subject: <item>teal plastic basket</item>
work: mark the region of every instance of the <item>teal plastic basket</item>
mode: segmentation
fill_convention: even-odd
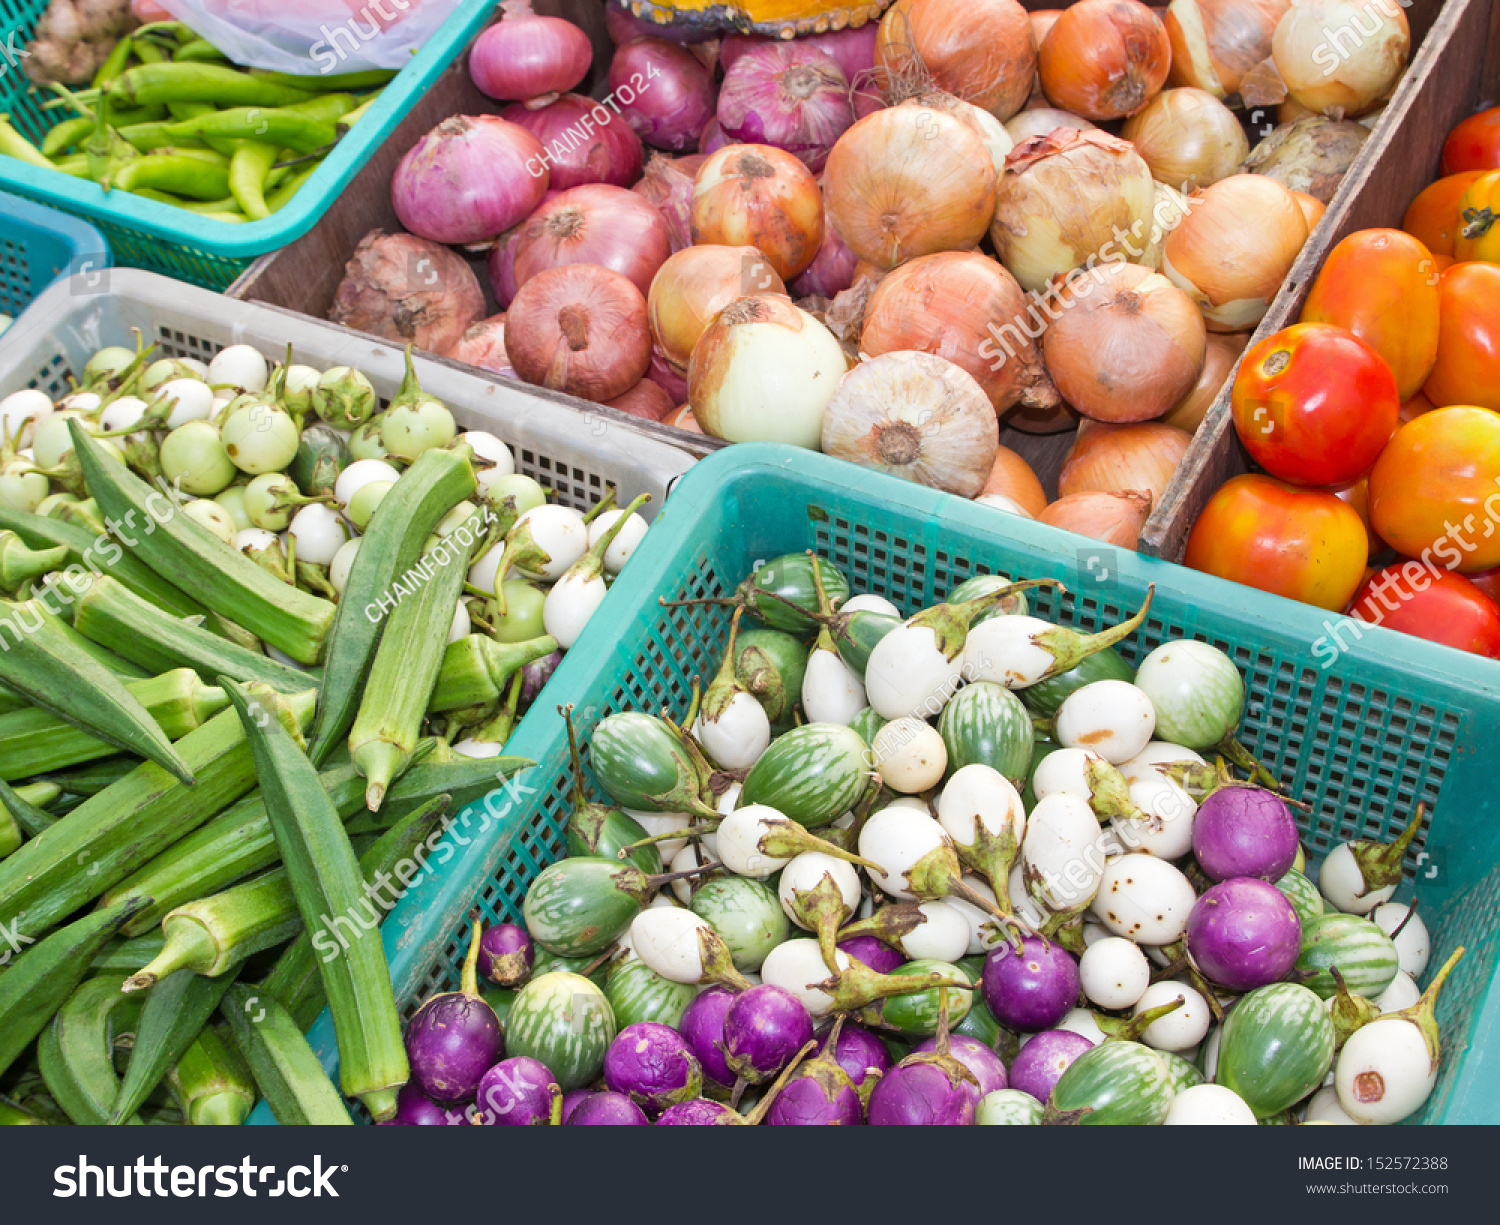
[[[214,290],[225,290],[256,258],[289,244],[314,226],[375,149],[379,147],[438,76],[458,56],[495,11],[495,0],[465,0],[382,93],[379,99],[338,144],[284,208],[264,220],[230,225],[124,192],[105,193],[98,184],[0,156],[0,188],[89,220],[106,236],[117,264],[155,271]],[[67,110],[41,110],[51,93],[35,88],[23,72],[15,69],[0,75],[0,108],[32,142],[39,142],[49,128],[72,115]],[[16,31],[16,46],[27,43],[49,0],[0,0],[0,32]]]
[[[0,192],[0,312],[16,317],[47,288],[62,277],[76,276],[79,293],[88,293],[105,284],[104,270],[109,267],[111,258],[107,244],[96,228],[64,213]]]
[[[1394,836],[1420,801],[1430,816],[1407,859],[1408,883],[1432,932],[1434,968],[1460,943],[1468,951],[1446,987],[1439,1012],[1445,1050],[1442,1075],[1419,1121],[1434,1123],[1500,1122],[1500,994],[1493,990],[1500,909],[1500,823],[1492,772],[1500,739],[1500,666],[1373,626],[1325,669],[1313,643],[1329,631],[1317,610],[794,448],[746,443],[702,460],[683,477],[609,597],[607,614],[595,618],[548,685],[552,701],[572,701],[583,741],[602,716],[625,709],[686,711],[693,676],[711,676],[728,635],[729,610],[716,605],[664,610],[657,600],[728,594],[760,559],[812,548],[843,569],[855,590],[882,594],[909,612],[934,602],[976,572],[1059,579],[1070,593],[1034,592],[1038,615],[1092,631],[1132,614],[1153,582],[1157,590],[1148,623],[1121,648],[1133,662],[1164,640],[1193,636],[1230,652],[1246,680],[1248,703],[1239,738],[1311,811],[1300,816],[1303,841],[1316,860],[1344,838]],[[554,708],[531,713],[506,750],[539,763],[511,788],[465,810],[453,856],[406,895],[384,924],[384,941],[404,1016],[434,990],[455,989],[467,936],[464,913],[477,903],[488,921],[518,920],[529,881],[562,853],[570,805],[565,725]],[[309,1034],[327,1067],[337,1066],[332,1026],[326,1013]]]

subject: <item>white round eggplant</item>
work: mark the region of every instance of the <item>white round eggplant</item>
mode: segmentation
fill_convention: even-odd
[[[1077,748],[1061,748],[1050,753],[1037,764],[1031,779],[1033,792],[1038,800],[1055,793],[1072,794],[1088,803],[1094,791],[1086,775],[1089,762],[1106,762],[1102,755],[1091,749]]]
[[[638,822],[650,837],[688,828],[694,821],[688,813],[673,813],[651,812],[622,808],[624,812]],[[668,862],[688,842],[686,838],[670,838],[656,844],[660,855],[664,862]]]
[[[847,726],[868,703],[865,688],[860,678],[834,650],[814,649],[809,656],[801,687],[801,700],[804,713],[809,722],[834,724]]]
[[[1096,816],[1086,802],[1073,795],[1057,793],[1037,801],[1027,818],[1025,835],[1022,845],[1021,864],[1040,875],[1043,884],[1041,893],[1050,908],[1059,911],[1079,906],[1095,896],[1105,869],[1105,855],[1100,843],[1101,832]]]
[[[350,536],[344,522],[335,510],[322,503],[313,503],[300,508],[288,525],[287,534],[296,541],[296,559],[313,565],[329,566]]]
[[[1079,962],[1079,973],[1083,992],[1093,1003],[1106,1010],[1120,1010],[1133,1007],[1141,998],[1150,984],[1151,965],[1136,943],[1118,936],[1105,936],[1087,947]]]
[[[688,871],[701,867],[706,860],[700,858],[697,844],[689,841],[671,860],[667,869],[671,874]],[[693,896],[694,882],[692,878],[683,878],[670,882],[671,891],[683,905],[690,905]]]
[[[1345,913],[1367,915],[1393,896],[1396,888],[1395,884],[1372,890],[1368,890],[1350,842],[1343,842],[1334,848],[1322,862],[1317,879],[1319,889],[1326,901],[1336,909]]]
[[[1181,998],[1184,1002],[1182,1006],[1150,1023],[1141,1034],[1140,1042],[1155,1049],[1178,1052],[1197,1046],[1207,1035],[1212,1016],[1207,1000],[1194,987],[1172,980],[1163,980],[1148,986],[1131,1010],[1133,1017]]]
[[[872,747],[881,778],[892,791],[909,795],[921,793],[937,785],[947,768],[947,750],[941,735],[930,724],[911,716],[903,716],[890,721],[876,734]]]
[[[571,649],[576,643],[584,628],[607,594],[607,586],[602,576],[582,574],[570,571],[550,588],[545,598],[543,608],[543,624],[545,633],[556,639],[562,650]]]
[[[400,476],[399,470],[384,460],[376,459],[361,459],[350,463],[339,475],[335,482],[334,498],[346,512],[355,495],[367,485],[377,482],[396,482]]]
[[[603,562],[606,573],[617,575],[645,537],[648,525],[639,514],[633,512],[605,552]],[[606,533],[620,518],[624,512],[618,509],[601,512],[588,526],[588,547],[593,548]]]
[[[1009,830],[1018,843],[1024,838],[1026,822],[1024,806],[1021,797],[1009,780],[991,767],[982,763],[971,763],[955,771],[944,787],[936,802],[938,821],[957,847],[970,848],[975,845],[981,829],[992,837],[999,837]]]
[[[484,431],[466,431],[458,436],[458,441],[467,444],[473,451],[477,462],[475,468],[496,479],[500,477],[514,474],[515,466],[513,454],[508,446],[494,434]]]
[[[775,830],[774,822],[786,822],[784,814],[766,805],[752,804],[733,811],[721,821],[716,833],[720,861],[730,873],[762,880],[789,864],[793,857],[779,857],[770,854],[760,846],[766,836]]]
[[[646,908],[634,919],[629,929],[630,939],[636,954],[651,970],[672,982],[695,985],[702,981],[704,972],[699,934],[702,929],[713,930],[710,924],[691,911],[671,905]]]
[[[469,612],[466,604],[461,599],[456,602],[446,641],[448,645],[452,645],[468,635],[472,627]]]
[[[900,618],[901,614],[897,606],[887,599],[872,593],[861,593],[850,597],[840,605],[838,611],[848,613],[859,611],[871,612]]]
[[[970,681],[990,681],[1012,689],[1024,689],[1046,678],[1057,662],[1051,652],[1036,644],[1032,638],[1057,630],[1054,624],[1032,616],[1020,614],[992,617],[971,627],[966,640],[963,658],[965,674]]]
[[[941,825],[931,817],[904,807],[889,806],[871,814],[860,833],[858,851],[861,857],[879,865],[881,870],[866,869],[874,882],[887,896],[910,901],[915,896],[907,887],[907,873],[925,856],[951,842]]]
[[[1258,1121],[1252,1109],[1240,1096],[1224,1086],[1205,1083],[1188,1087],[1175,1095],[1163,1121],[1163,1125],[1258,1125]]]
[[[1373,999],[1383,1014],[1398,1012],[1414,1006],[1420,998],[1421,992],[1414,978],[1404,970],[1399,970],[1391,982],[1381,994]]]
[[[792,938],[774,947],[767,956],[759,971],[762,982],[781,987],[796,997],[815,1020],[831,1013],[834,1002],[832,996],[816,987],[831,977],[827,966],[824,962],[817,940],[810,938]],[[840,949],[835,954],[835,963],[841,971],[853,964],[850,957]]]
[[[950,661],[939,647],[936,632],[929,626],[907,622],[891,631],[874,646],[867,663],[864,682],[870,705],[881,717],[890,720],[913,716],[924,718],[939,715],[965,678],[963,655]]]
[[[995,924],[991,913],[960,897],[943,898],[944,903],[965,918],[969,932],[965,955],[981,955],[1005,940],[1007,936]],[[992,904],[997,902],[994,892],[988,883],[981,876],[970,873],[963,876],[963,883],[973,892]]]
[[[1122,846],[1128,851],[1140,850],[1165,860],[1176,860],[1188,854],[1192,846],[1192,827],[1197,805],[1185,791],[1166,778],[1148,775],[1129,785],[1129,795],[1133,804],[1146,814],[1145,818],[1114,819],[1111,823]]]
[[[35,427],[54,412],[54,402],[43,392],[33,389],[24,389],[12,393],[0,401],[0,452],[11,448],[22,449],[31,445]]]
[[[1189,915],[1197,899],[1191,882],[1171,863],[1147,854],[1128,854],[1110,861],[1105,867],[1092,907],[1093,912],[1112,933],[1143,945],[1160,946],[1172,943],[1185,935]]]
[[[1431,943],[1429,932],[1420,914],[1406,903],[1385,902],[1375,907],[1370,914],[1371,920],[1392,938],[1398,953],[1400,969],[1415,979],[1424,973],[1430,959]]]
[[[1355,1031],[1346,1041],[1335,1063],[1335,1085],[1340,1105],[1349,1116],[1360,1124],[1395,1124],[1421,1109],[1436,1084],[1437,1072],[1421,1030],[1415,1023],[1399,1017],[1381,1017]]]
[[[517,528],[523,524],[529,527],[532,539],[549,560],[527,564],[517,564],[513,568],[521,577],[555,583],[589,548],[589,531],[580,514],[571,508],[553,502],[527,510],[517,521]]]
[[[269,370],[266,360],[259,350],[249,344],[235,344],[222,349],[209,363],[206,375],[207,383],[214,386],[224,385],[246,392],[261,392],[268,382]]]
[[[1080,747],[1094,749],[1113,764],[1124,763],[1139,754],[1150,741],[1155,725],[1155,711],[1148,696],[1129,682],[1117,680],[1101,680],[1083,686],[1064,699],[1055,716],[1055,732],[1058,743],[1066,747]]]
[[[692,729],[714,763],[726,770],[742,770],[753,766],[770,745],[771,725],[763,707],[750,693],[742,689],[736,689],[716,719],[709,721],[704,713],[700,713]]]
[[[1152,740],[1135,756],[1117,767],[1129,783],[1141,777],[1161,773],[1153,767],[1175,764],[1206,764],[1203,757],[1197,751],[1163,740]]]
[[[927,920],[902,937],[898,947],[910,959],[927,959],[951,963],[966,955],[970,941],[970,927],[967,917],[945,899],[920,902],[917,908]]]
[[[807,851],[799,854],[787,863],[778,880],[778,896],[784,911],[792,921],[805,930],[812,930],[798,918],[793,905],[795,895],[816,889],[826,877],[831,881],[851,914],[857,909],[862,895],[858,871],[853,864],[818,851]]]
[[[1312,1095],[1303,1113],[1302,1122],[1308,1124],[1359,1125],[1341,1106],[1335,1086],[1324,1086]]]

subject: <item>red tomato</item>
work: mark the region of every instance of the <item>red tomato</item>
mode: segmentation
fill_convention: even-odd
[[[1437,361],[1423,388],[1423,394],[1438,408],[1454,405],[1476,405],[1500,412],[1500,265],[1475,260],[1452,265],[1439,276],[1440,331]]]
[[[1484,594],[1500,604],[1500,565],[1486,570],[1468,574],[1464,576]]]
[[[1381,568],[1357,592],[1349,611],[1352,617],[1455,648],[1493,658],[1500,658],[1500,606],[1465,577],[1412,559]]]
[[[1296,485],[1333,486],[1352,482],[1369,469],[1398,427],[1400,404],[1396,380],[1387,362],[1368,344],[1343,327],[1324,323],[1303,323],[1281,330],[1252,347],[1243,359],[1232,389],[1232,411],[1239,436],[1255,461],[1274,476]]]
[[[1445,142],[1442,157],[1442,174],[1448,175],[1467,170],[1487,170],[1500,169],[1500,106],[1477,113],[1459,123],[1450,133]]]
[[[1197,521],[1187,543],[1185,563],[1191,568],[1330,610],[1343,610],[1363,578],[1368,552],[1367,532],[1357,512],[1332,493],[1297,488],[1261,475],[1243,475],[1231,479],[1212,496]]]

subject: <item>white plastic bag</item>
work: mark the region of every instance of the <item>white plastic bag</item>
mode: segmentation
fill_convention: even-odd
[[[163,7],[239,65],[302,75],[344,74],[368,69],[401,69],[459,5],[460,0],[156,0]]]

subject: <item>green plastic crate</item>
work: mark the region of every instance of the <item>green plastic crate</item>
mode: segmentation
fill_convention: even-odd
[[[118,265],[155,271],[214,290],[225,290],[256,258],[289,244],[312,228],[369,157],[404,118],[409,109],[495,12],[495,0],[464,0],[449,19],[382,93],[381,97],[340,142],[286,206],[265,220],[233,225],[219,224],[191,212],[119,191],[106,193],[95,183],[0,156],[0,188],[92,221],[108,240]],[[0,75],[0,112],[8,113],[14,125],[35,143],[56,123],[73,116],[69,110],[41,110],[51,93],[35,88],[23,72],[15,68]],[[26,45],[49,0],[0,0],[0,39],[16,30],[15,46]]]
[[[1246,678],[1248,697],[1240,738],[1313,811],[1300,817],[1304,842],[1317,858],[1350,836],[1393,836],[1420,801],[1430,816],[1406,863],[1431,933],[1435,968],[1458,943],[1469,950],[1446,987],[1440,1013],[1446,1054],[1440,1081],[1421,1117],[1423,1122],[1500,1122],[1500,993],[1492,990],[1500,909],[1500,825],[1491,771],[1500,760],[1500,666],[1376,627],[1325,670],[1311,651],[1327,614],[792,447],[744,444],[702,460],[684,476],[609,598],[608,615],[596,618],[548,685],[554,701],[572,701],[583,740],[605,714],[629,709],[685,711],[693,675],[711,676],[728,633],[729,610],[717,606],[665,610],[657,600],[728,594],[758,560],[812,547],[847,572],[854,590],[884,594],[908,612],[932,603],[976,571],[1061,579],[1071,594],[1033,593],[1039,615],[1092,631],[1131,614],[1154,582],[1157,593],[1148,623],[1121,648],[1134,661],[1165,639],[1196,636],[1229,651]],[[506,750],[540,763],[511,790],[470,807],[469,844],[404,899],[385,922],[384,939],[404,1015],[434,990],[455,989],[467,936],[463,914],[477,901],[487,920],[518,920],[526,889],[538,870],[561,855],[568,816],[567,743],[562,717],[553,709],[533,712]],[[337,1063],[331,1025],[326,1014],[309,1035],[330,1069]]]

